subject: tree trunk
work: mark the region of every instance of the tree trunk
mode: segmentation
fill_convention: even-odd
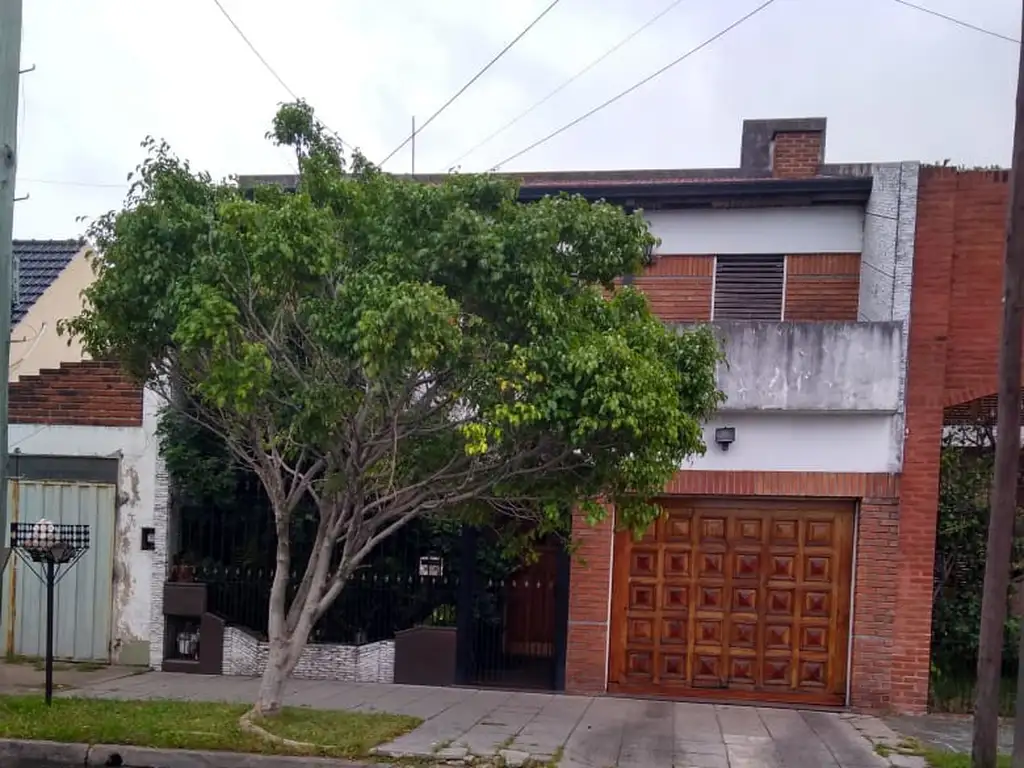
[[[254,710],[259,716],[270,717],[279,714],[283,706],[285,684],[297,664],[318,616],[317,608],[323,595],[330,561],[331,541],[325,537],[318,545],[319,557],[307,563],[308,584],[301,603],[293,603],[291,610],[300,609],[293,628],[289,629],[286,596],[289,576],[290,544],[279,531],[277,565],[271,591],[268,630],[268,656]]]
[[[253,710],[258,714],[265,717],[277,715],[283,707],[284,684],[297,662],[298,655],[290,655],[286,623],[286,602],[290,565],[290,542],[287,516],[276,510],[277,529],[276,566],[269,601],[268,630],[268,655],[266,667],[263,672],[259,694]]]
[[[283,708],[284,692],[285,685],[298,660],[297,653],[293,658],[289,652],[289,644],[283,637],[276,642],[270,642],[267,663],[262,676],[257,700],[254,706],[255,712],[262,717],[272,717],[278,715]]]

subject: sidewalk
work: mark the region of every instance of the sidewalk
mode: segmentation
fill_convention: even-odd
[[[886,722],[897,731],[937,748],[948,751],[970,753],[972,748],[973,728],[973,718],[969,715],[930,714],[921,716],[893,716],[885,718]],[[999,748],[1002,753],[1011,754],[1013,745],[1013,724],[1011,719],[1004,719],[1000,721],[999,736]]]
[[[63,662],[54,662],[54,685],[57,690],[83,688],[143,673],[144,669],[136,667],[114,666],[103,666],[84,664],[71,664]],[[14,662],[0,660],[0,694],[15,694],[43,690],[45,683],[45,673],[41,663],[28,660]]]
[[[793,710],[502,691],[294,680],[287,685],[286,701],[289,706],[390,712],[421,717],[425,722],[414,731],[378,749],[383,756],[447,759],[501,755],[508,765],[517,765],[529,759],[542,762],[559,756],[561,768],[651,768],[655,766],[683,766],[691,768],[884,768],[891,763],[877,755],[865,733],[885,736],[893,733],[877,719],[851,715]],[[249,678],[152,673],[93,684],[68,695],[118,699],[165,699],[250,702],[255,696],[259,681]]]

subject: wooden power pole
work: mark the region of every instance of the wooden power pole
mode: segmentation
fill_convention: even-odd
[[[1022,332],[1022,289],[1024,285],[1024,51],[1022,47],[1019,59],[1009,205],[1007,215],[1004,267],[1003,322],[998,373],[998,400],[994,479],[992,491],[979,644],[978,678],[972,751],[972,768],[996,768],[1001,666],[1008,601],[1010,562],[1017,502],[1017,483],[1020,460]],[[1014,765],[1024,767],[1024,741],[1017,738]],[[1016,728],[1023,725],[1019,707]]]
[[[7,474],[8,444],[8,389],[13,267],[13,223],[16,163],[20,54],[22,26],[22,0],[0,0],[0,368],[5,378],[0,387],[0,573],[8,560]],[[0,616],[4,608],[2,595],[0,595]]]

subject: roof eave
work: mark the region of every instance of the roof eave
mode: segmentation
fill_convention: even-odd
[[[562,183],[547,181],[531,185],[529,179],[524,180],[519,189],[519,199],[526,203],[562,193],[577,194],[589,200],[604,200],[630,208],[675,207],[708,207],[735,204],[751,206],[768,205],[865,204],[872,189],[872,176],[838,175],[795,179],[781,179],[760,177],[744,179],[696,178],[683,181],[651,180],[631,182],[612,181],[607,183],[569,179]],[[239,176],[239,186],[246,190],[264,184],[275,184],[293,191],[299,181],[297,176]]]
[[[757,179],[594,185],[595,184],[527,186],[520,187],[519,199],[525,202],[538,200],[546,196],[559,193],[578,194],[590,200],[603,200],[636,208],[651,207],[708,207],[731,203],[753,204],[784,200],[799,200],[806,204],[865,204],[871,192],[873,180],[869,177],[815,177],[804,179]]]

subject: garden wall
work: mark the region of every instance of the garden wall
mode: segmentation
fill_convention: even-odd
[[[394,640],[386,640],[359,646],[331,644],[309,644],[304,650],[292,675],[295,679],[357,682],[392,683],[394,678]],[[260,676],[265,668],[268,654],[268,644],[242,629],[228,626],[225,631],[224,638],[222,674],[226,675],[249,676]]]

